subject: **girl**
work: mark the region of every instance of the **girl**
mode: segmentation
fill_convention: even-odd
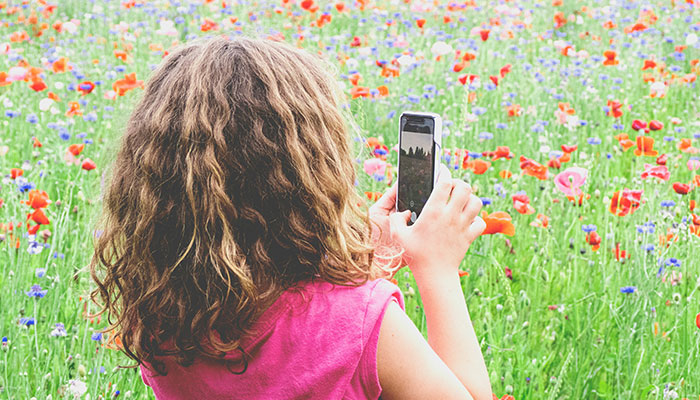
[[[324,71],[319,58],[286,44],[267,40],[217,38],[186,44],[167,56],[154,72],[128,122],[104,198],[104,210],[90,272],[98,287],[91,295],[111,319],[107,332],[113,332],[125,353],[139,364],[144,382],[162,399],[221,399],[442,398],[492,399],[491,389],[482,355],[467,311],[457,269],[468,248],[485,227],[478,214],[482,204],[464,181],[453,179],[444,165],[435,188],[416,224],[407,227],[410,212],[394,213],[396,187],[388,191],[368,212],[361,211],[348,129],[340,105],[341,94],[333,76]],[[428,328],[428,343],[402,310],[404,302],[397,287],[382,277],[390,277],[392,263],[379,263],[373,252],[396,248],[404,249],[397,256],[410,266],[422,297]]]

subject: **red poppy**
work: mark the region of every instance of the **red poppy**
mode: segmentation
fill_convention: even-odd
[[[696,325],[700,330],[700,314],[699,312],[696,316]]]
[[[40,224],[37,224],[31,227],[29,227],[29,223],[27,223],[28,230],[27,228],[27,230],[28,234],[33,235],[35,235],[41,226]]]
[[[500,79],[496,76],[491,75],[490,77],[489,75],[489,78],[492,82],[494,85],[498,86],[498,79]]]
[[[654,143],[654,138],[647,136],[636,136],[636,142],[637,148],[634,152],[635,155],[640,156],[644,155],[645,156],[651,156],[656,157],[659,152],[653,149]]]
[[[597,232],[593,231],[586,234],[586,239],[585,239],[588,244],[592,246],[592,251],[597,251],[600,247],[600,243],[602,242],[602,238],[601,237]]]
[[[542,165],[531,159],[521,156],[520,159],[520,167],[523,171],[523,174],[532,176],[537,178],[541,180],[546,180],[548,176],[548,171],[546,166]]]
[[[640,121],[642,120],[635,119],[632,123],[632,128],[636,131],[643,130],[647,128],[647,123],[644,121]]]
[[[475,174],[479,175],[483,174],[490,168],[491,164],[489,161],[485,161],[480,159],[476,159],[474,160],[470,160],[466,162],[466,165],[467,169],[472,169],[472,170]]]
[[[612,214],[619,216],[623,216],[634,213],[641,205],[641,195],[643,194],[643,190],[639,190],[623,189],[625,190],[615,192],[612,197],[609,209]]]
[[[143,81],[137,80],[135,72],[130,74],[126,74],[124,79],[117,80],[113,85],[113,90],[116,91],[119,96],[123,96],[127,91],[137,88],[143,88]]]
[[[351,94],[352,99],[354,99],[360,97],[370,97],[370,93],[369,89],[370,88],[357,86],[352,88],[350,92]]]
[[[560,158],[551,158],[547,163],[547,167],[550,168],[555,169],[559,169],[561,168],[561,164],[562,162]]]
[[[69,146],[67,150],[72,154],[72,155],[77,157],[83,150],[85,146],[86,145],[82,143],[80,144],[73,144]]]
[[[642,68],[642,70],[653,69],[657,66],[656,62],[652,60],[644,60],[644,64]]]
[[[17,178],[19,176],[23,175],[23,170],[19,168],[12,168],[10,171],[10,175],[13,180]]]
[[[663,129],[664,125],[660,121],[654,120],[653,120],[649,122],[649,129],[653,131],[657,131]]]
[[[692,189],[691,185],[678,182],[675,182],[672,187],[673,187],[674,191],[679,194],[684,195],[688,194]]]
[[[364,193],[369,200],[377,202],[376,201],[381,197],[382,193],[381,192],[377,192],[365,191]]]
[[[607,66],[611,65],[615,65],[619,64],[619,60],[616,59],[617,55],[618,54],[614,51],[612,50],[608,50],[604,52],[605,61],[604,59],[603,64]]]
[[[686,153],[693,154],[699,153],[700,149],[697,148],[692,146],[692,140],[688,138],[684,138],[679,142],[678,147],[679,151]]]
[[[50,222],[46,216],[41,208],[37,208],[33,213],[29,214],[28,215],[27,219],[31,219],[32,220],[38,224],[46,225],[50,224]]]
[[[508,236],[513,236],[515,233],[515,228],[512,223],[512,219],[510,215],[502,211],[498,211],[491,214],[487,214],[486,211],[482,211],[481,217],[486,224],[486,227],[482,234],[483,235],[501,233]]]
[[[488,29],[481,29],[479,32],[480,36],[482,40],[482,41],[486,41],[488,39],[490,32],[490,30]]]
[[[641,175],[641,179],[645,179],[651,176],[666,181],[668,181],[670,177],[670,172],[666,166],[664,165],[657,166],[652,164],[644,164],[645,170]]]
[[[504,78],[507,74],[511,72],[512,65],[510,64],[506,64],[505,66],[500,69],[500,74],[501,78]]]
[[[661,154],[656,160],[657,165],[666,165],[666,164],[668,160],[668,155],[666,154]]]
[[[498,146],[494,152],[489,152],[483,155],[487,157],[491,157],[493,161],[503,158],[507,159],[511,159],[513,156],[508,146]]]
[[[35,189],[28,192],[28,201],[22,203],[29,205],[32,209],[38,209],[47,207],[51,202],[48,197],[48,194],[42,190]]]
[[[416,19],[416,23],[419,28],[423,28],[423,27],[426,22],[426,20],[422,18],[417,20]]]
[[[615,118],[620,118],[623,114],[622,110],[622,105],[619,101],[613,100],[608,100],[607,104],[609,108],[609,110],[606,114],[607,116],[611,116]]]
[[[78,86],[78,90],[83,94],[81,95],[86,95],[90,93],[94,90],[95,86],[94,82],[88,81],[84,81],[86,82],[83,82]]]
[[[622,259],[628,258],[631,256],[624,250],[620,249],[620,243],[616,243],[616,248],[612,251],[615,253],[615,257],[618,262]]]
[[[553,18],[555,26],[555,30],[561,27],[567,23],[567,20],[563,12],[558,12],[554,14]]]
[[[84,160],[81,167],[86,170],[88,171],[92,170],[96,168],[96,166],[95,162],[88,158]]]
[[[64,115],[70,117],[75,116],[82,116],[82,110],[80,109],[80,105],[77,101],[72,101],[68,103],[70,108],[69,109]]]
[[[527,215],[531,214],[535,212],[534,208],[529,204],[530,200],[526,193],[520,193],[512,196],[514,208],[521,214]]]
[[[548,228],[549,224],[549,217],[543,214],[537,214],[537,218],[532,222],[530,224],[531,226],[543,228]]]
[[[572,153],[576,151],[578,147],[577,145],[562,145],[561,148],[564,153]]]
[[[37,92],[43,91],[43,90],[47,89],[47,85],[45,83],[42,79],[37,79],[39,80],[34,80],[32,84],[30,86],[31,89]]]
[[[35,137],[33,137],[33,146],[34,148],[41,147],[43,146],[41,142]]]

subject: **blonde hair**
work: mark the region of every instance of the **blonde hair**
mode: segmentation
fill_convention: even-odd
[[[106,331],[116,334],[126,355],[140,363],[146,361],[164,374],[156,357],[173,354],[181,365],[191,364],[196,356],[216,358],[237,348],[253,322],[281,293],[298,282],[316,277],[335,284],[358,285],[384,273],[374,265],[368,216],[354,187],[356,178],[346,121],[339,107],[341,95],[334,77],[323,69],[319,58],[284,43],[262,39],[218,37],[184,44],[166,57],[147,82],[143,96],[129,118],[105,193],[100,225],[103,232],[97,239],[89,270],[98,287],[91,293],[92,300],[102,299],[98,315],[107,312],[110,324]],[[171,338],[175,348],[166,351],[160,346]]]

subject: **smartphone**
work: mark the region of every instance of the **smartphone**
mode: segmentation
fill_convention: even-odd
[[[439,171],[442,133],[442,121],[440,115],[429,112],[421,112],[407,111],[400,114],[399,125],[399,132],[398,183],[398,189],[396,207],[398,213],[410,209],[411,213],[410,225],[416,221],[433,189]]]

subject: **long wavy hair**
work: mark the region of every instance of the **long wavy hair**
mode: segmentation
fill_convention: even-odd
[[[286,290],[302,280],[317,278],[339,285],[358,285],[383,274],[373,261],[368,215],[359,204],[363,202],[354,187],[356,179],[347,120],[340,106],[342,95],[333,75],[324,68],[320,58],[284,43],[263,39],[218,37],[187,43],[166,56],[147,83],[142,97],[130,116],[103,195],[103,207],[89,273],[98,286],[90,295],[100,308],[96,315],[107,313],[109,326],[104,330],[119,338],[123,352],[138,363],[147,362],[165,374],[158,356],[173,355],[181,365],[190,365],[197,356],[216,358],[236,349],[254,320]],[[172,348],[163,349],[164,342],[172,341]]]

